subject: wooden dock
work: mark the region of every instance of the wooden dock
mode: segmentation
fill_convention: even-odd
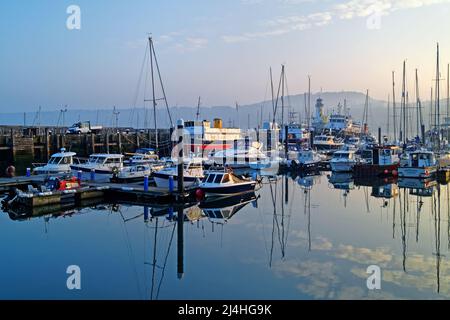
[[[11,178],[0,178],[0,191],[3,192],[17,188],[26,192],[29,185],[37,189],[34,195],[25,196],[20,199],[20,204],[27,207],[32,208],[50,206],[57,206],[63,203],[70,202],[79,203],[87,200],[100,198],[108,202],[115,202],[119,201],[123,203],[138,204],[144,205],[149,203],[170,204],[178,204],[181,197],[185,201],[190,201],[195,198],[195,188],[186,189],[182,196],[177,192],[170,192],[166,189],[159,188],[151,184],[146,191],[143,182],[133,183],[115,183],[107,181],[96,181],[82,180],[80,188],[70,190],[49,192],[41,191],[40,186],[45,183],[46,175],[33,175],[29,177],[24,176]]]

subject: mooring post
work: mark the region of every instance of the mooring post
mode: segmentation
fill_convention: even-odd
[[[105,142],[106,152],[108,154],[110,153],[109,146],[109,134],[110,133],[106,132]]]
[[[422,144],[425,144],[425,125],[421,125],[421,132]]]
[[[95,169],[91,169],[90,174],[90,180],[93,181],[95,180]]]
[[[149,208],[148,206],[144,206],[144,222],[148,222],[149,220]]]
[[[31,168],[26,168],[26,177],[30,177],[31,175]]]
[[[173,176],[169,176],[169,193],[173,193],[174,191],[174,178]]]
[[[95,154],[95,137],[94,133],[91,133],[91,154]]]
[[[249,158],[248,153],[250,145],[249,137],[247,134],[245,137],[245,163],[248,164],[249,162]]]
[[[178,279],[182,279],[184,272],[184,241],[183,236],[184,238],[183,231],[184,215],[183,208],[181,205],[178,209],[177,216],[177,275]]]
[[[44,132],[45,134],[45,156],[46,161],[48,161],[50,157],[50,146],[49,135],[49,131],[47,127]]]
[[[222,140],[222,164],[225,168],[226,162],[226,141],[224,140]]]
[[[233,163],[236,164],[237,164],[238,160],[237,153],[238,155],[237,151],[238,147],[238,140],[235,139],[233,142],[233,147],[234,151],[233,156]],[[224,151],[225,153],[225,150]]]
[[[289,158],[288,157],[288,144],[289,140],[288,139],[288,127],[289,126],[285,125],[284,131],[284,135],[285,151],[285,159]]]
[[[381,131],[381,127],[378,127],[378,142],[380,145],[383,144],[382,141]]]
[[[183,138],[184,126],[184,122],[181,118],[177,123],[178,137],[178,144],[179,148],[178,159],[177,182],[178,192],[181,197],[184,197],[184,164],[184,147]]]
[[[122,149],[121,134],[119,130],[117,134],[118,136],[118,153],[120,154],[122,153]]]
[[[82,172],[83,171],[79,170],[77,172],[77,179],[79,184],[81,184],[82,176]]]
[[[149,191],[149,179],[148,175],[145,175],[144,178],[144,191],[147,192]]]

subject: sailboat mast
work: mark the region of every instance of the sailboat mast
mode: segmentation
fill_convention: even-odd
[[[153,57],[153,44],[152,37],[149,37],[150,55],[151,76],[152,88],[152,95],[153,109],[154,121],[155,141],[155,149],[158,154],[158,133],[157,126],[156,111],[156,107],[155,86],[154,78]]]
[[[270,66],[270,78],[271,90],[272,106],[272,110],[273,118],[272,122],[275,123],[275,108],[274,93],[273,80],[272,73],[272,69]]]
[[[441,133],[440,118],[440,76],[439,55],[439,43],[437,43],[436,68],[436,87],[435,91],[436,97],[435,101],[436,109],[436,114],[435,116],[437,120],[436,125],[437,123],[438,137],[438,149],[440,150]]]
[[[392,71],[392,90],[393,108],[393,128],[394,140],[397,140],[397,136],[396,119],[396,110],[395,91],[395,73],[396,72]]]
[[[401,136],[403,139],[403,141],[406,145],[406,127],[407,127],[406,123],[407,119],[406,112],[406,61],[403,61],[403,68],[402,87],[402,99],[401,104],[402,110],[401,108],[402,114],[402,123],[403,121],[401,128]]]
[[[415,91],[416,95],[417,117],[417,134],[420,138],[421,133],[421,129],[424,124],[422,112],[422,108],[421,104],[419,88],[418,71],[419,70],[415,69],[415,81],[416,87]]]
[[[283,131],[284,129],[284,107],[285,109],[284,103],[284,99],[285,81],[285,67],[286,66],[282,65],[281,78],[282,87],[281,88],[281,107],[282,111],[281,120],[281,125]]]
[[[436,105],[437,121],[437,125],[439,132],[440,130],[440,81],[439,83],[440,79],[439,58],[439,43],[437,43],[437,52],[436,71],[436,99],[435,101]]]
[[[308,130],[310,131],[311,111],[311,77],[312,76],[308,75],[308,106],[307,110],[308,110],[307,118],[308,126]]]
[[[388,94],[387,107],[387,136],[389,140],[390,134],[390,94]]]

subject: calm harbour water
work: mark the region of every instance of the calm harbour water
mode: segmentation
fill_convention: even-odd
[[[397,184],[375,187],[357,185],[345,175],[329,177],[324,174],[315,177],[297,178],[281,176],[271,182],[266,181],[253,197],[231,201],[201,209],[196,204],[184,210],[186,216],[181,231],[175,219],[170,219],[171,209],[148,206],[149,220],[145,221],[145,207],[122,205],[105,205],[72,211],[57,217],[43,216],[15,222],[7,213],[0,214],[0,251],[2,255],[0,270],[0,299],[389,299],[418,298],[446,299],[450,297],[449,252],[448,186],[431,186],[429,190],[400,188]],[[66,286],[66,267],[77,264],[81,269],[81,290],[68,290]],[[381,290],[368,290],[366,269],[369,265],[379,265],[382,271]],[[227,221],[211,218],[220,214],[229,214],[236,211]],[[403,181],[400,186],[415,182]]]

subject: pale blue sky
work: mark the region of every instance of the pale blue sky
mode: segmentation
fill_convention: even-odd
[[[117,1],[109,0],[81,1],[30,0],[0,3],[0,112],[35,110],[39,104],[46,110],[59,109],[60,105],[67,104],[72,108],[131,107],[146,45],[147,32],[152,32],[170,105],[194,105],[199,94],[206,105],[232,105],[236,100],[243,104],[260,101],[267,97],[268,69],[271,65],[278,76],[280,63],[285,63],[290,93],[305,92],[307,75],[311,73],[314,91],[364,90],[368,87],[375,98],[385,98],[390,90],[390,72],[395,69],[400,76],[402,60],[407,58],[411,91],[413,70],[417,66],[420,72],[422,96],[427,99],[434,74],[435,45],[438,40],[441,46],[443,77],[446,77],[446,65],[450,60],[450,0],[346,0],[342,1],[322,0],[267,0]],[[75,3],[81,7],[81,30],[69,31],[66,27],[66,7]],[[379,29],[369,29],[366,22],[376,11],[381,13]],[[137,104],[142,104],[140,96]]]

